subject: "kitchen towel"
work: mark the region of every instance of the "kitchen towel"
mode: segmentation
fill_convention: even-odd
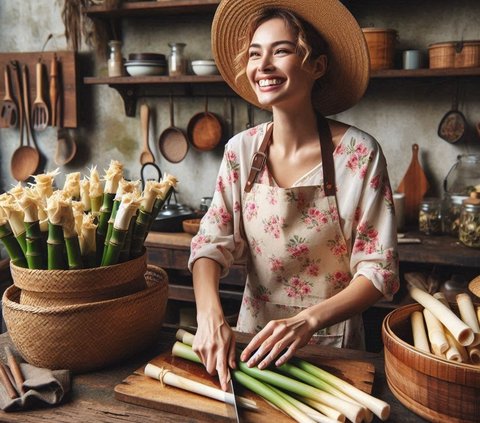
[[[11,399],[8,395],[4,386],[0,383],[0,408],[5,411],[17,411],[31,409],[43,405],[54,405],[60,403],[66,394],[70,389],[71,385],[70,370],[52,370],[38,367],[25,363],[19,363],[24,379],[23,385],[25,393],[21,395],[17,390],[19,397]],[[10,378],[13,384],[13,378]]]

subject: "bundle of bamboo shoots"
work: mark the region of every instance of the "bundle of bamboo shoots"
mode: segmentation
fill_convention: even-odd
[[[231,370],[232,377],[236,381],[277,407],[298,422],[335,422],[349,420],[356,423],[372,421],[374,415],[384,421],[388,419],[390,412],[389,404],[357,388],[349,383],[319,367],[299,358],[295,358],[274,370],[269,369],[261,370],[256,367],[249,368],[244,362],[238,362],[237,369]],[[177,340],[173,347],[172,355],[196,362],[201,363],[200,359],[191,348],[195,336],[181,329],[176,334]],[[188,384],[183,379],[181,385],[183,389],[191,390],[198,393],[196,383]],[[146,371],[147,376],[158,378],[164,373]],[[168,382],[175,377],[170,374],[168,380],[162,379],[163,383],[179,386],[175,381]]]
[[[480,309],[475,307],[470,296],[464,292],[456,296],[458,315],[452,310],[443,293],[437,292],[433,296],[416,287],[410,287],[410,295],[424,307],[423,312],[417,311],[412,314],[411,322],[414,346],[421,350],[452,361],[476,365],[480,365],[480,324],[479,319]]]
[[[140,189],[140,181],[126,181],[123,176],[123,164],[113,159],[102,179],[95,166],[90,169],[89,176],[82,179],[80,172],[67,173],[63,189],[54,189],[55,177],[59,175],[58,169],[51,172],[35,176],[31,186],[23,186],[19,184],[0,196],[0,238],[11,260],[15,265],[32,269],[78,269],[112,265],[138,257],[143,253],[144,241],[155,218],[176,187],[177,179],[166,173],[160,182],[148,181],[142,193]]]

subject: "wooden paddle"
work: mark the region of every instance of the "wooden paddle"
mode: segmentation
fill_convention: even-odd
[[[429,187],[429,184],[425,174],[420,164],[418,157],[419,148],[418,144],[412,144],[412,158],[409,166],[396,191],[405,194],[405,217],[407,222],[414,222],[418,220],[419,206],[423,198]]]

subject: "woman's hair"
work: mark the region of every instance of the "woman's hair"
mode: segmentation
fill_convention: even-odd
[[[245,74],[248,61],[248,53],[251,41],[255,32],[261,24],[271,19],[278,18],[282,19],[287,27],[292,30],[296,39],[296,52],[302,59],[302,65],[323,55],[327,54],[328,47],[325,41],[314,27],[306,21],[286,9],[274,8],[263,8],[253,15],[242,39],[242,44],[239,52],[235,58],[234,63],[236,74],[236,79]]]

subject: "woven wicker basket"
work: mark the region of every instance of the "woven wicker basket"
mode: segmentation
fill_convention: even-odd
[[[469,364],[453,362],[422,351],[413,346],[410,318],[412,313],[424,309],[420,304],[411,304],[394,310],[384,319],[382,327],[382,338],[384,343],[385,365],[385,371],[389,387],[398,400],[411,410],[431,422],[447,422],[451,423],[470,422],[478,422],[480,417],[480,367]]]
[[[455,41],[430,44],[429,47],[429,67],[434,69],[455,68],[468,68],[480,66],[480,40],[473,40],[471,41]]]
[[[137,258],[117,265],[77,270],[38,270],[22,268],[11,264],[11,272],[14,285],[21,289],[20,298],[20,304],[44,307],[51,307],[87,303],[112,299],[131,294],[140,291],[146,287],[144,274],[147,268],[146,253]]]
[[[168,278],[165,271],[158,267],[149,265],[145,277],[148,287],[137,293],[111,300],[75,305],[52,307],[38,307],[19,304],[20,291],[14,284],[5,291],[2,299],[4,319],[10,336],[16,348],[26,361],[37,366],[53,369],[67,369],[79,373],[105,367],[133,355],[153,344],[158,338],[164,318],[168,296]]]

